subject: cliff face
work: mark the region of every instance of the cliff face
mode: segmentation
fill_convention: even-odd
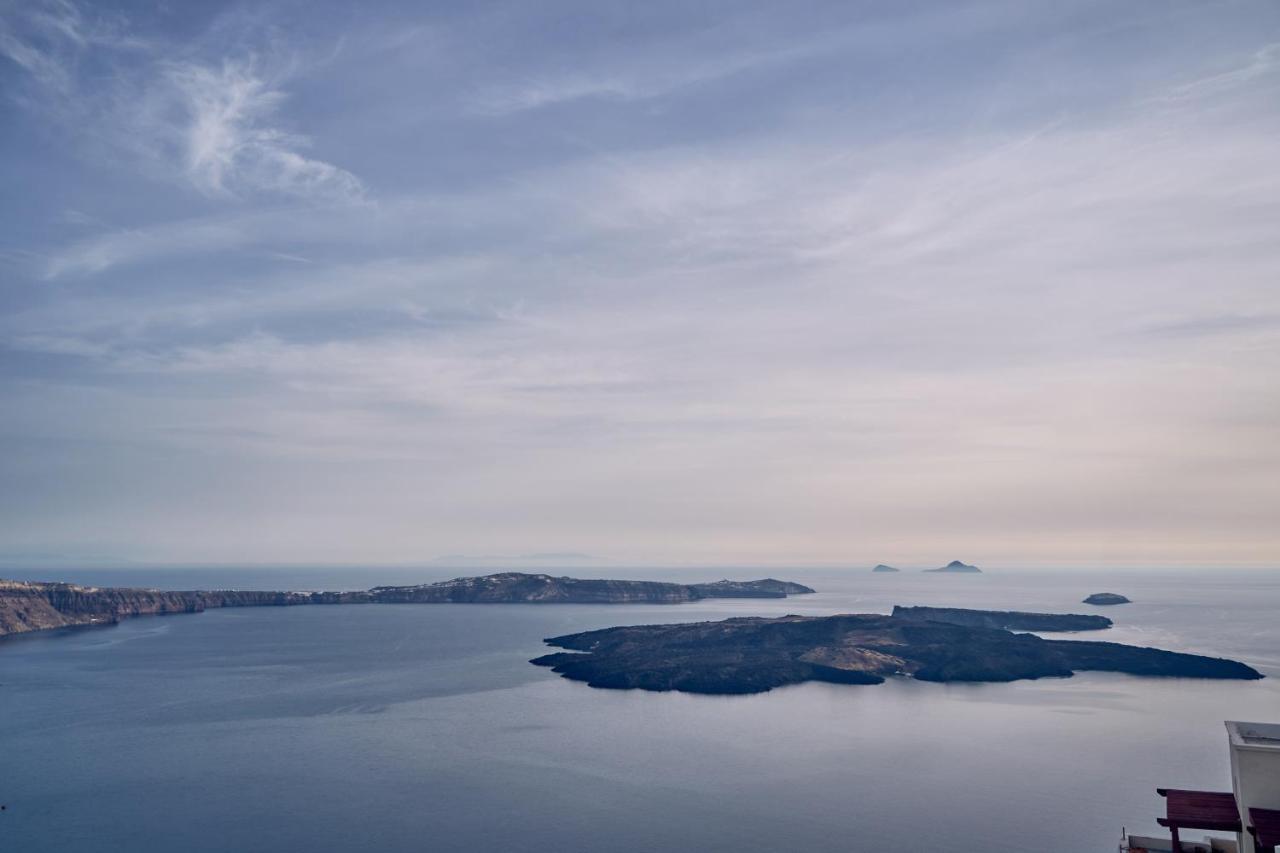
[[[56,610],[71,617],[87,616],[92,617],[124,617],[150,614],[198,612],[206,608],[204,602],[196,595],[180,592],[169,592],[147,589],[109,588],[89,588],[68,584],[48,584],[44,590],[44,596]]]
[[[168,591],[138,588],[100,588],[61,583],[41,583],[0,581],[0,635],[81,625],[112,624],[127,617],[176,613],[194,613],[224,607],[273,606],[338,603],[361,603],[371,600],[369,593],[303,593],[264,591]]]
[[[102,589],[66,584],[46,584],[0,581],[0,635],[78,625],[111,624],[124,617],[148,614],[197,612],[204,609],[204,603],[187,593],[139,589]]]
[[[293,606],[297,605],[367,603],[373,599],[368,592],[294,592],[227,590],[197,591],[178,593],[199,602],[201,609],[212,609],[226,607],[280,606]]]
[[[550,645],[583,653],[554,653],[530,661],[595,687],[728,694],[761,692],[779,686],[813,680],[851,684],[876,684],[893,675],[928,681],[1003,681],[1069,676],[1080,670],[1115,671],[1142,675],[1254,680],[1263,676],[1246,665],[1235,661],[1108,643],[1044,640],[1035,635],[878,615],[843,615],[827,617],[750,618],[688,624],[620,627],[550,638]]]
[[[940,622],[972,627],[995,628],[1022,631],[1077,631],[1106,629],[1112,626],[1112,621],[1105,617],[1094,615],[1060,614],[1045,614],[1010,611],[994,611],[918,606],[910,607],[894,606],[893,616],[906,619]]]
[[[80,624],[91,624],[94,620],[92,615],[67,614],[60,611],[38,585],[7,581],[0,581],[0,635],[57,628]],[[97,620],[106,623],[112,623],[117,619],[113,616]]]

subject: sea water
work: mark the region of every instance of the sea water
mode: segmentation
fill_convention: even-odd
[[[1280,571],[992,572],[974,576],[795,569],[770,573],[817,587],[818,594],[779,600],[724,600],[676,605],[388,605],[237,609],[128,620],[117,626],[27,635],[0,644],[0,851],[269,851],[279,853],[334,851],[911,851],[1114,851],[1122,830],[1157,833],[1158,786],[1230,789],[1224,719],[1280,720]],[[1153,679],[1103,673],[1007,684],[929,684],[896,679],[877,686],[805,684],[740,698],[593,689],[527,663],[553,635],[615,625],[719,619],[734,616],[889,611],[895,603],[1106,614],[1115,628],[1080,636],[1224,656],[1246,661],[1270,676],[1259,682]],[[452,571],[378,571],[6,572],[104,585],[264,588],[355,588],[441,579]],[[575,570],[573,575],[697,581],[761,575],[761,571],[665,572]],[[1099,590],[1127,594],[1131,605],[1093,609],[1079,600]]]

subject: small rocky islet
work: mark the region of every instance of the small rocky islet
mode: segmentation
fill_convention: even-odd
[[[1082,603],[1098,606],[1107,606],[1131,603],[1130,599],[1123,595],[1107,592],[1092,594],[1085,598]]]
[[[921,618],[906,607],[893,615],[855,614],[819,617],[737,618],[717,622],[619,627],[553,637],[545,642],[567,651],[548,654],[531,660],[567,678],[603,688],[719,694],[750,694],[808,681],[876,685],[894,676],[934,682],[997,682],[1070,676],[1079,671],[1105,671],[1151,676],[1254,680],[1264,677],[1249,665],[1230,660],[1106,642],[1045,639],[1030,633]]]
[[[981,573],[981,569],[974,565],[968,564],[958,560],[954,560],[944,566],[934,569],[924,570],[929,573],[963,573],[972,574]]]

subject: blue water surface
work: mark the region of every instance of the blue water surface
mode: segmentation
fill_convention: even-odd
[[[1280,571],[1082,572],[1008,571],[966,576],[797,570],[773,574],[814,585],[819,594],[784,600],[711,601],[680,605],[385,605],[242,609],[129,620],[117,626],[28,635],[0,644],[0,851],[229,851],[287,853],[334,851],[846,851],[855,850],[1110,851],[1123,828],[1153,834],[1162,807],[1155,786],[1229,788],[1224,719],[1280,720]],[[938,685],[899,680],[876,686],[802,685],[744,698],[595,690],[528,664],[551,635],[614,625],[793,613],[886,612],[896,603],[1104,613],[1118,625],[1098,638],[1244,659],[1272,677],[1259,682],[1163,680],[1104,674],[990,685]],[[211,570],[57,573],[79,582],[169,587],[351,588],[439,579],[449,571]],[[1079,600],[1097,590],[1126,593],[1133,605],[1091,609]],[[628,571],[614,576],[714,580],[706,573]]]

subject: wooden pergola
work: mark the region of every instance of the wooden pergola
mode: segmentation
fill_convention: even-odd
[[[1240,833],[1242,829],[1239,811],[1234,794],[1227,792],[1212,792],[1157,788],[1157,793],[1166,799],[1166,817],[1156,819],[1159,824],[1170,829],[1174,853],[1181,853],[1179,829],[1196,829]]]

